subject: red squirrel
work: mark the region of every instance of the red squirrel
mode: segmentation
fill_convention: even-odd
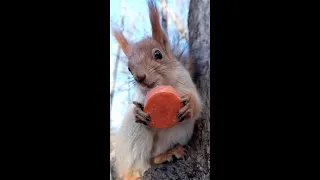
[[[193,135],[194,125],[197,118],[200,114],[202,107],[202,101],[188,71],[184,67],[176,58],[171,51],[169,42],[160,25],[160,19],[158,10],[153,0],[148,0],[149,16],[152,28],[152,37],[147,37],[136,43],[129,43],[119,30],[112,29],[113,35],[121,47],[122,50],[128,59],[128,68],[136,82],[133,104],[129,107],[121,126],[116,136],[115,159],[116,170],[119,177],[125,180],[134,179],[141,179],[145,171],[149,169],[152,164],[158,164],[172,160],[174,156],[179,159],[185,155],[185,151],[182,146],[186,145]],[[149,90],[158,85],[169,85],[176,89],[181,96],[182,102],[184,105],[179,111],[177,115],[179,123],[169,128],[163,129],[156,129],[149,126],[150,116],[143,111],[146,94]]]

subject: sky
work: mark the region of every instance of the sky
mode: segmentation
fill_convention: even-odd
[[[124,36],[131,42],[136,42],[140,40],[146,36],[151,36],[151,27],[148,16],[148,9],[146,0],[125,0]],[[130,92],[126,90],[122,91],[115,91],[112,107],[111,118],[111,129],[117,132],[121,124],[129,105],[132,101],[133,90],[133,85],[131,82],[130,87]],[[189,0],[167,0],[168,6],[171,11],[175,12],[178,17],[183,23],[186,28],[187,26],[187,19],[189,4]],[[120,23],[122,6],[122,0],[111,0],[110,5],[110,33],[111,31],[111,25],[114,25],[120,27]],[[127,67],[125,60],[119,62],[118,67],[116,83],[116,90],[119,88],[126,88],[129,86],[128,79],[128,74],[123,72],[128,72]],[[116,56],[118,45],[111,33],[110,34],[110,83],[113,79],[113,74],[115,63]],[[169,39],[170,37],[170,33],[175,30],[175,26],[168,16],[168,27]],[[158,0],[156,0],[157,4],[160,12],[161,7]],[[121,50],[121,57],[125,57],[125,56]],[[130,93],[130,99],[128,98]]]

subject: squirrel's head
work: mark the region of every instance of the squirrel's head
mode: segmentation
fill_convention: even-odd
[[[122,34],[122,33],[114,29],[113,30],[113,34],[116,39],[120,45],[124,53],[128,59],[128,69],[131,73],[140,89],[145,92],[150,89],[158,85],[170,85],[172,80],[173,74],[176,67],[177,69],[178,62],[173,55],[170,49],[170,44],[165,34],[162,30],[160,24],[160,20],[158,10],[155,4],[152,0],[148,1],[149,12],[149,16],[152,28],[152,36],[144,39],[136,43],[130,44],[126,39]]]

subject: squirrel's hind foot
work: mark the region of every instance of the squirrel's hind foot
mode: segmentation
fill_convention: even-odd
[[[174,157],[178,159],[180,159],[186,156],[187,154],[185,150],[180,144],[176,144],[172,149],[165,153],[159,155],[154,158],[153,162],[156,164],[161,164],[167,161],[168,162],[169,162],[173,161]]]
[[[141,176],[139,172],[137,171],[133,171],[133,172],[125,174],[123,177],[123,180],[140,180],[141,178]]]

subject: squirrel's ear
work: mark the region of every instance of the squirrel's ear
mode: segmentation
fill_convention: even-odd
[[[113,28],[112,27],[112,32],[117,41],[121,47],[125,55],[128,56],[129,50],[130,45],[126,39],[120,31],[116,30]]]
[[[157,41],[167,50],[169,49],[169,42],[166,36],[162,30],[160,23],[160,19],[158,10],[156,5],[154,1],[152,0],[148,0],[149,14],[149,16],[152,28],[152,37]]]

